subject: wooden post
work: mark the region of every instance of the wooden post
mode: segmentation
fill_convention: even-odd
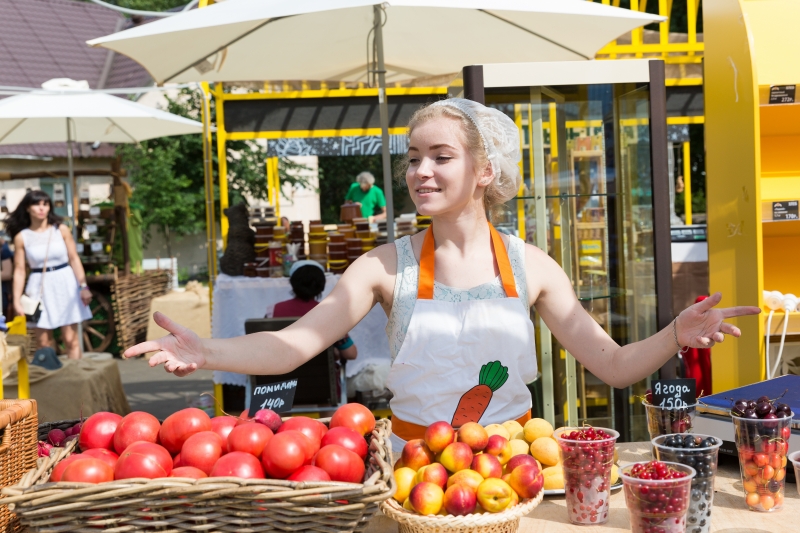
[[[131,272],[129,247],[127,227],[127,211],[128,205],[127,190],[121,180],[121,164],[119,156],[112,163],[112,172],[114,188],[114,206],[116,224],[119,228],[119,232],[122,242],[123,254],[124,272],[127,276]]]

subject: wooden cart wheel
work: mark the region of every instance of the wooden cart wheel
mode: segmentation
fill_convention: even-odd
[[[104,352],[111,345],[115,332],[115,323],[113,309],[107,297],[103,294],[91,288],[92,300],[89,305],[92,314],[92,318],[82,323],[83,333],[83,341],[84,351],[91,352]]]

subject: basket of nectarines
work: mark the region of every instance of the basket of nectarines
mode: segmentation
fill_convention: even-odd
[[[515,532],[521,517],[527,515],[542,501],[544,481],[540,462],[527,453],[522,453],[512,444],[512,440],[522,440],[522,426],[512,421],[503,424],[484,427],[474,422],[465,423],[456,431],[448,422],[440,421],[427,427],[423,438],[408,441],[394,467],[394,475],[397,486],[395,495],[381,504],[382,512],[399,523],[400,533],[411,533],[436,531],[482,533]]]

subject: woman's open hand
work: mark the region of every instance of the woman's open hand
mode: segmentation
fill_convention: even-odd
[[[85,306],[87,306],[91,303],[92,299],[92,294],[90,289],[86,288],[80,290],[80,296],[81,300]]]
[[[128,349],[123,353],[123,357],[128,358],[155,351],[156,353],[148,360],[151,368],[163,363],[166,371],[181,377],[188,375],[205,365],[205,347],[199,337],[189,329],[176,323],[160,312],[155,312],[154,317],[155,323],[171,334],[157,340],[144,342]]]
[[[738,338],[741,334],[740,329],[723,321],[732,317],[760,314],[761,308],[752,306],[741,306],[726,308],[714,308],[722,299],[721,293],[717,292],[704,300],[689,307],[679,314],[676,320],[675,326],[677,330],[678,342],[681,346],[686,346],[694,348],[711,348],[714,344],[723,342],[725,333]]]

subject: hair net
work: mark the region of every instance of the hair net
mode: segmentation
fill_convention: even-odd
[[[475,126],[481,138],[494,174],[494,183],[504,202],[514,197],[519,189],[521,178],[518,165],[521,158],[519,130],[516,125],[507,115],[496,109],[485,106],[475,101],[459,98],[452,98],[434,102],[431,106],[447,106],[455,108],[464,113]]]

